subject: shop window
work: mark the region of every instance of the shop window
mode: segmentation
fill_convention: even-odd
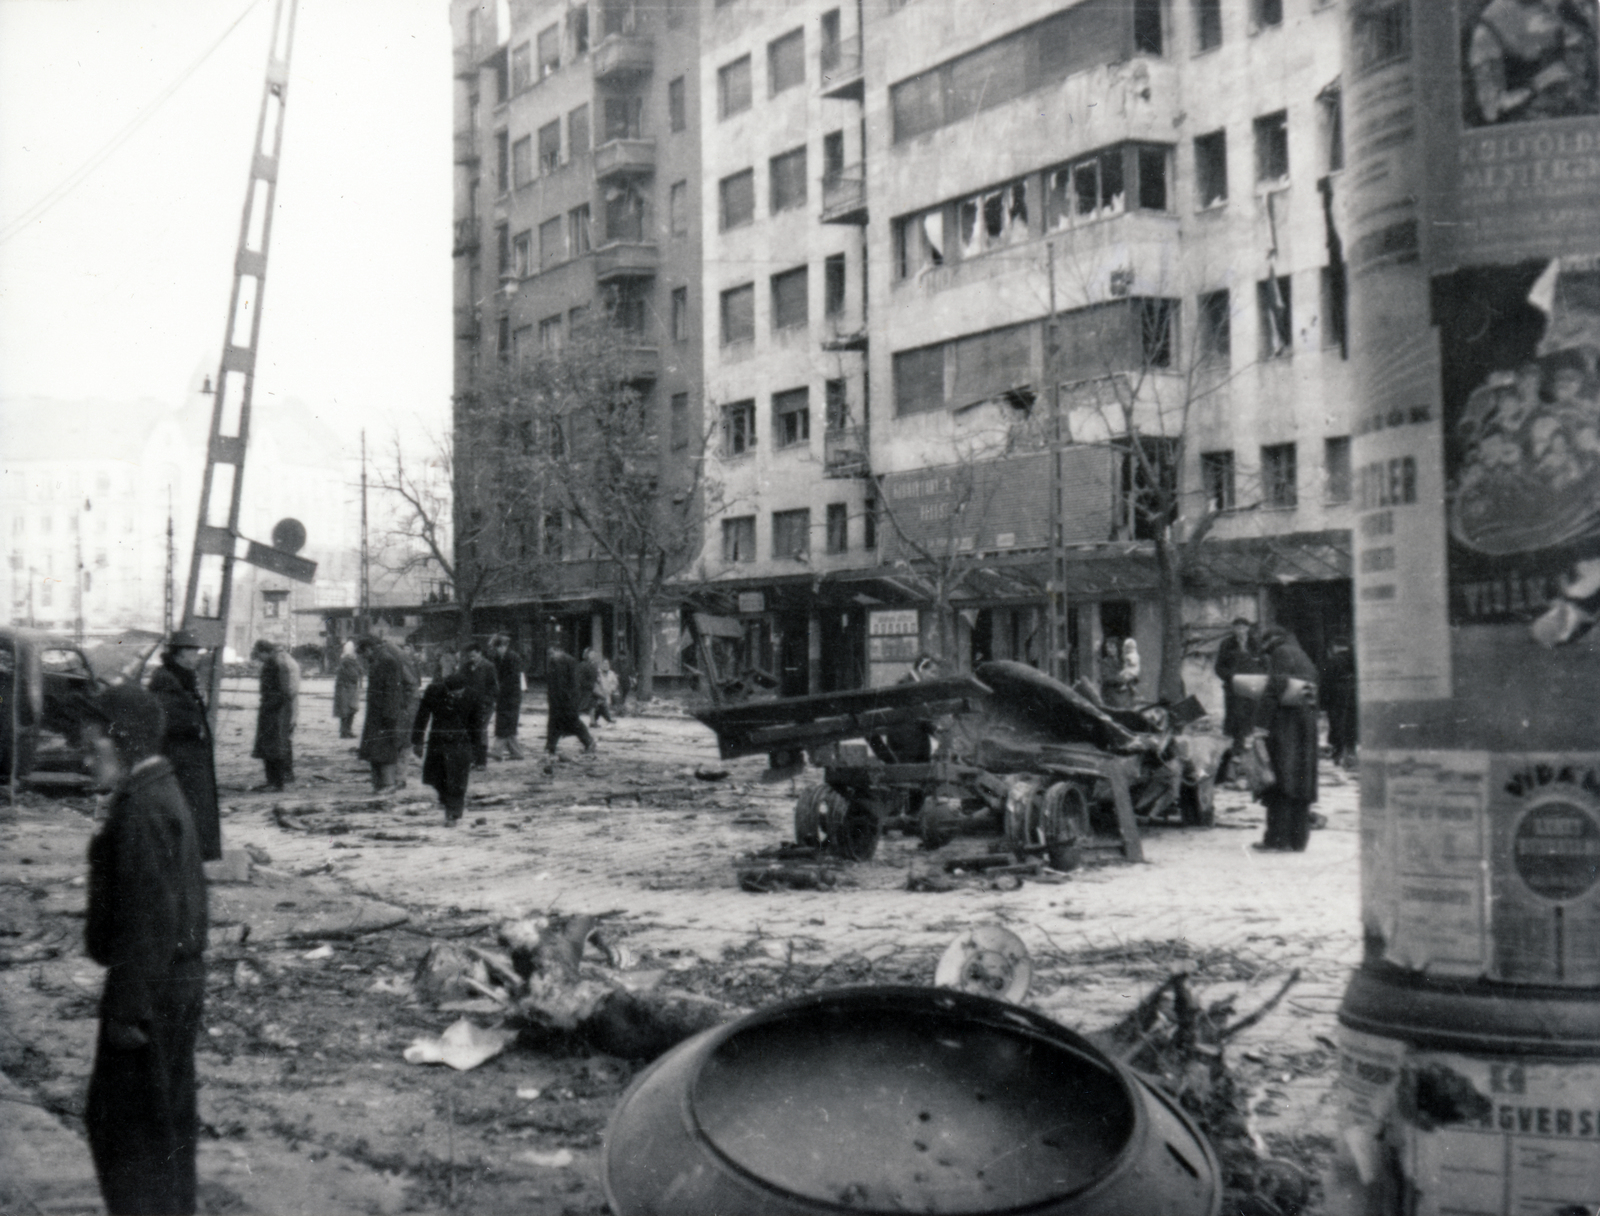
[[[721,292],[721,341],[723,346],[752,341],[754,334],[754,284],[746,284]]]
[[[801,445],[809,442],[809,389],[803,387],[775,394],[772,399],[772,407],[776,446],[781,448]]]
[[[1253,125],[1254,130],[1257,182],[1264,184],[1278,183],[1289,176],[1289,155],[1286,111],[1281,110],[1274,113],[1256,118]]]
[[[769,163],[770,175],[770,210],[772,214],[805,206],[807,195],[806,148],[802,146],[770,159]]]
[[[726,119],[749,109],[752,101],[751,74],[751,58],[746,55],[720,68],[718,72],[719,112],[721,118]]]
[[[848,504],[828,504],[826,511],[826,551],[830,554],[841,554],[848,551]]]
[[[735,563],[756,561],[756,520],[753,515],[722,520],[722,558],[724,562]]]
[[[1236,506],[1235,487],[1235,459],[1232,450],[1201,452],[1200,462],[1202,482],[1208,508],[1213,511],[1221,512],[1233,510]]]
[[[1221,130],[1194,138],[1196,204],[1202,209],[1225,203],[1228,197],[1226,132]]]
[[[780,330],[805,327],[808,323],[808,267],[802,266],[771,277],[773,329]]]
[[[1264,507],[1276,509],[1287,509],[1296,507],[1298,502],[1296,444],[1290,443],[1276,445],[1262,446],[1261,452],[1262,502]]]
[[[768,44],[768,71],[769,95],[774,96],[790,88],[803,84],[805,78],[804,35],[801,27]]]
[[[810,554],[810,512],[807,508],[772,513],[773,549],[773,558],[805,559]]]
[[[722,408],[722,452],[724,456],[737,456],[753,450],[756,445],[755,422],[755,404],[752,399],[727,405]]]
[[[748,169],[724,178],[719,182],[720,225],[723,230],[730,230],[751,222],[754,215],[754,199],[753,170]]]

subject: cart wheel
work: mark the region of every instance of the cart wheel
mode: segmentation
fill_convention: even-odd
[[[844,798],[825,784],[818,783],[807,787],[796,800],[794,811],[795,836],[797,844],[807,847],[815,847],[822,844],[826,835],[831,835],[828,826],[832,808],[835,804],[843,806]]]
[[[1083,789],[1072,782],[1058,782],[1045,792],[1040,818],[1040,832],[1048,846],[1048,858],[1052,868],[1064,872],[1074,870],[1081,862],[1079,840],[1089,834],[1089,817],[1087,801]]]
[[[867,803],[836,797],[828,801],[828,813],[826,823],[827,847],[841,859],[860,862],[870,860],[875,854],[879,841],[880,827],[877,815]]]

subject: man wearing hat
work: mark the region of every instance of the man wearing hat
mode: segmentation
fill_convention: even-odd
[[[176,779],[190,808],[204,861],[222,858],[213,738],[205,704],[200,694],[196,671],[202,651],[197,637],[187,629],[172,633],[163,650],[161,664],[150,680],[149,691],[160,703],[166,723],[159,750],[171,763]]]
[[[1289,631],[1274,625],[1261,634],[1261,649],[1268,665],[1268,684],[1255,716],[1257,729],[1264,732],[1276,781],[1263,795],[1267,818],[1265,838],[1254,848],[1271,851],[1304,851],[1310,836],[1310,806],[1317,801],[1318,730],[1317,669]]]
[[[393,643],[373,635],[366,635],[357,640],[358,651],[367,664],[368,676],[366,710],[358,755],[370,764],[374,792],[379,793],[404,788],[403,764],[410,737],[420,681],[410,658]]]
[[[252,755],[264,762],[266,780],[265,789],[281,792],[294,779],[292,735],[296,724],[300,670],[283,644],[260,638],[252,647],[252,657],[261,663],[257,731]]]

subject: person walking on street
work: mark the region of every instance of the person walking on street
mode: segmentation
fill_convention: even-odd
[[[580,700],[579,713],[586,714],[592,711],[595,698],[595,686],[598,678],[599,670],[593,646],[583,650],[582,659],[577,668],[577,676]]]
[[[343,643],[336,676],[333,706],[333,716],[340,721],[339,738],[354,738],[353,722],[360,705],[361,684],[365,673],[354,641],[348,640]]]
[[[89,844],[85,944],[89,957],[106,968],[94,1062],[82,1117],[102,1195],[111,1216],[137,1213],[192,1214],[196,1211],[197,1116],[194,1047],[202,1016],[206,981],[207,891],[196,827],[170,761],[157,753],[164,734],[161,701],[136,685],[122,684],[103,691],[87,709],[84,733],[97,779],[113,789],[107,820]]]
[[[358,640],[358,651],[366,661],[368,669],[367,704],[358,755],[370,764],[374,792],[380,793],[405,787],[402,766],[413,719],[418,680],[413,665],[394,643],[370,635]]]
[[[594,742],[582,718],[583,698],[580,689],[580,663],[556,645],[551,645],[548,649],[546,759],[544,771],[548,774],[553,773],[553,764],[560,739],[568,735],[576,735],[587,753],[594,751]]]
[[[1244,674],[1261,674],[1267,670],[1259,651],[1253,623],[1241,616],[1232,620],[1230,635],[1224,639],[1219,647],[1213,669],[1222,684],[1224,699],[1223,733],[1231,740],[1231,757],[1235,760],[1243,756],[1253,725],[1252,703],[1234,689],[1233,676]]]
[[[295,781],[292,738],[296,723],[300,672],[297,665],[282,643],[259,639],[252,648],[252,657],[261,663],[257,728],[252,756],[263,761],[265,772],[265,790],[280,791]]]
[[[1334,638],[1319,670],[1319,696],[1328,716],[1329,728],[1328,737],[1333,764],[1346,767],[1354,764],[1358,739],[1358,705],[1355,660],[1348,637],[1342,635]]]
[[[1268,687],[1257,709],[1256,729],[1265,732],[1267,748],[1276,782],[1262,795],[1266,810],[1265,839],[1254,847],[1271,851],[1303,851],[1309,842],[1311,805],[1317,801],[1318,729],[1317,692],[1317,670],[1291,633],[1275,625],[1263,633],[1260,645],[1268,666]]]
[[[462,670],[472,695],[469,723],[473,755],[472,766],[480,770],[487,769],[488,755],[487,733],[495,712],[498,695],[498,681],[495,666],[488,658],[483,645],[475,640],[466,645],[465,660]]]
[[[476,746],[477,695],[466,670],[454,670],[432,681],[422,696],[411,730],[411,741],[416,757],[423,758],[422,781],[436,789],[443,807],[447,826],[452,826],[462,817]]]
[[[188,630],[178,630],[167,641],[159,667],[150,680],[149,691],[161,705],[165,724],[160,750],[169,760],[192,815],[203,861],[221,860],[222,854],[213,739],[205,704],[200,694],[196,669],[202,652],[197,637]]]
[[[491,641],[490,651],[496,674],[497,686],[494,719],[494,744],[490,755],[504,759],[521,759],[525,756],[517,737],[523,691],[522,681],[523,667],[521,656],[511,648],[511,639],[506,633],[498,633]]]
[[[618,686],[618,679],[608,660],[601,658],[599,662],[594,691],[593,713],[591,725],[597,726],[600,718],[604,716],[608,722],[616,723],[610,707]]]

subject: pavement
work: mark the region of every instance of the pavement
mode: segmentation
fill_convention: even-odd
[[[792,805],[805,780],[765,783],[762,758],[721,762],[711,732],[677,712],[628,716],[599,729],[597,755],[579,758],[572,742],[553,779],[542,776],[540,753],[475,774],[465,821],[448,828],[430,790],[416,786],[382,800],[371,797],[348,741],[337,740],[319,681],[305,682],[298,786],[284,794],[248,792],[256,772],[246,756],[254,710],[247,688],[228,689],[218,730],[226,844],[258,859],[213,889],[214,935],[290,940],[402,917],[507,917],[547,911],[608,913],[607,928],[640,956],[676,969],[704,963],[776,970],[799,960],[882,981],[925,976],[945,944],[970,924],[1001,923],[1019,935],[1034,957],[1035,982],[1027,1002],[1074,1029],[1095,1030],[1121,1017],[1173,965],[1190,967],[1206,1001],[1233,998],[1241,1015],[1265,1001],[1295,969],[1300,977],[1270,1014],[1229,1046],[1250,1096],[1250,1130],[1265,1151],[1317,1161],[1333,1148],[1334,1012],[1360,953],[1356,783],[1325,764],[1320,809],[1329,819],[1304,854],[1257,853],[1262,813],[1241,792],[1220,792],[1216,827],[1206,830],[1157,829],[1144,836],[1145,863],[1085,867],[1060,884],[1029,883],[1005,892],[978,883],[943,893],[907,893],[906,873],[930,865],[914,840],[886,838],[873,861],[841,867],[836,889],[754,895],[738,888],[733,862],[746,853],[792,838]],[[0,1074],[0,1211],[97,1211],[98,1201],[81,1136],[50,1113],[49,1086],[29,1088],[25,1067],[20,1085]],[[0,891],[10,883],[41,908],[81,909],[81,859],[89,818],[48,805],[27,806],[0,825]],[[17,968],[0,968],[0,1024],[26,982]],[[90,1019],[63,1046],[86,1071]],[[72,980],[90,995],[98,988],[97,969],[80,957]],[[723,780],[700,781],[695,769],[727,769]],[[525,715],[530,740],[543,714]]]

